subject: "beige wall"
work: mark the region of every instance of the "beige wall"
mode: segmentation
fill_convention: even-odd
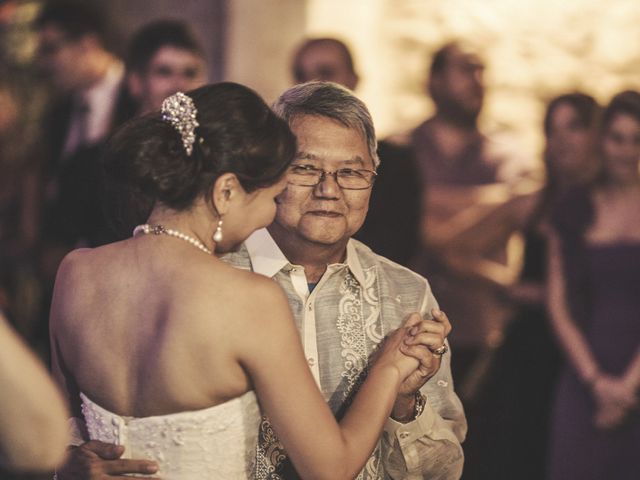
[[[227,17],[226,79],[247,85],[255,89],[270,103],[292,82],[289,74],[291,51],[304,35],[305,29],[305,13],[306,5],[304,0],[228,0]]]
[[[308,0],[307,32],[318,35],[337,35],[348,40],[356,54],[363,83],[357,91],[370,107],[381,135],[411,127],[430,113],[432,107],[423,92],[428,59],[433,51],[450,38],[461,37],[477,43],[484,49],[488,67],[486,74],[488,89],[487,102],[482,121],[485,130],[516,138],[526,152],[536,157],[541,147],[541,121],[546,101],[554,95],[577,89],[590,93],[604,104],[617,90],[640,87],[640,3],[636,0],[314,0]]]

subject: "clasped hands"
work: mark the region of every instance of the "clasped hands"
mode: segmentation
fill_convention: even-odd
[[[605,374],[600,374],[592,384],[592,389],[596,405],[596,412],[594,418],[595,426],[601,429],[612,429],[622,425],[632,411],[638,407],[638,395],[635,389],[627,379],[623,377],[616,377]]]
[[[433,320],[426,320],[417,312],[409,315],[405,323],[399,330],[405,331],[399,346],[400,352],[418,361],[417,367],[402,381],[391,415],[395,420],[406,421],[413,416],[415,405],[415,395],[426,382],[437,373],[440,367],[442,355],[446,352],[445,340],[451,329],[451,325],[445,313],[437,309],[432,309]]]

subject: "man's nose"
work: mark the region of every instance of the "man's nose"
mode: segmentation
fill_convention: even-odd
[[[173,74],[171,81],[171,86],[174,91],[184,91],[189,90],[189,83],[187,78],[182,75],[178,74]]]
[[[339,198],[342,192],[341,188],[337,182],[335,173],[329,172],[324,172],[318,183],[314,188],[315,195],[320,197],[327,198]]]

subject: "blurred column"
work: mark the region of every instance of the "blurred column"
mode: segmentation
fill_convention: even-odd
[[[304,36],[306,24],[305,14],[307,1],[299,0],[229,0],[227,6],[226,43],[226,79],[244,84],[256,90],[269,102],[275,100],[280,93],[291,84],[290,65],[293,48]]]

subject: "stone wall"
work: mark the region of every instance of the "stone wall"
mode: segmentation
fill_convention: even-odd
[[[382,135],[410,128],[430,113],[432,106],[423,92],[428,61],[432,52],[448,39],[463,38],[482,47],[487,62],[486,81],[488,86],[486,107],[481,121],[485,130],[515,136],[526,151],[536,158],[541,148],[541,123],[546,101],[557,94],[578,89],[591,94],[604,103],[616,92],[625,88],[640,88],[640,3],[636,0],[440,0],[308,0],[307,32],[312,35],[336,35],[347,40],[354,49],[363,82],[358,92],[370,107]]]

